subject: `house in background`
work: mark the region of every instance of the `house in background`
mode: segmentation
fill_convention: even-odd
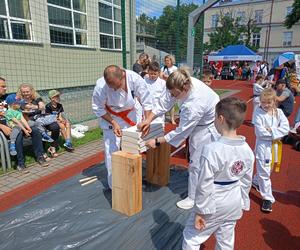
[[[295,24],[291,29],[287,29],[283,24],[286,16],[291,12],[294,0],[240,0],[236,1],[225,1],[209,9],[205,13],[204,43],[209,41],[208,33],[213,32],[216,27],[217,27],[220,16],[220,12],[225,13],[232,13],[237,17],[241,17],[241,22],[251,18],[255,19],[256,23],[262,30],[258,33],[252,35],[252,44],[257,45],[259,54],[263,56],[263,58],[269,62],[272,62],[278,54],[289,51],[295,52],[296,54],[300,54],[300,23]]]

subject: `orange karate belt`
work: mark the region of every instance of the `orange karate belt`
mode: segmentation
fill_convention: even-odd
[[[104,105],[106,106],[106,110],[113,115],[114,115],[120,118],[125,121],[125,122],[131,126],[135,126],[136,124],[135,122],[128,118],[128,114],[133,110],[135,109],[133,108],[126,110],[118,112],[113,111],[108,105]]]
[[[271,164],[272,170],[273,168],[275,172],[279,172],[280,170],[281,163],[282,159],[282,141],[280,140],[274,140],[272,143],[272,160]]]

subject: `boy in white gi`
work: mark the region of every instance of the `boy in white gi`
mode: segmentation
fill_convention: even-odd
[[[135,125],[137,120],[136,110],[136,106],[137,97],[140,101],[144,111],[145,119],[148,116],[152,109],[152,99],[146,83],[142,77],[136,73],[130,70],[124,70],[115,65],[110,65],[104,69],[104,76],[97,81],[92,98],[92,107],[93,111],[100,120],[100,126],[103,131],[103,135],[105,148],[105,163],[108,174],[108,184],[110,189],[112,186],[111,154],[119,150],[120,148],[120,141],[122,134],[122,129]]]
[[[160,98],[165,95],[166,89],[166,84],[165,80],[164,80],[159,77],[160,73],[160,67],[158,62],[154,61],[149,64],[148,73],[148,77],[144,78],[148,86],[148,88],[150,92],[153,99],[153,104],[155,107],[156,103],[159,103]],[[161,123],[165,124],[165,117],[166,116],[162,115],[155,119],[155,122]]]
[[[215,125],[221,137],[216,141],[204,146],[201,157],[200,162],[201,167],[199,173],[199,179],[197,184],[195,204],[194,209],[189,217],[183,233],[184,238],[183,242],[182,249],[187,250],[199,250],[201,244],[207,240],[213,234],[215,234],[216,240],[216,249],[220,249],[225,250],[234,249],[234,230],[237,220],[242,217],[242,210],[249,210],[250,206],[249,192],[251,187],[251,182],[253,170],[254,158],[253,152],[245,140],[245,137],[237,135],[237,129],[243,122],[246,111],[246,103],[234,97],[230,97],[221,100],[216,106],[216,112]]]
[[[288,134],[289,130],[289,123],[286,117],[281,109],[276,108],[276,93],[272,88],[267,88],[262,91],[260,97],[260,106],[255,110],[253,123],[255,127],[256,143],[255,149],[256,163],[256,170],[257,172],[254,177],[252,185],[259,191],[261,195],[263,200],[261,210],[264,212],[272,212],[272,204],[275,200],[272,194],[271,180],[270,177],[271,172],[272,150],[272,142],[279,139]]]
[[[149,131],[150,123],[154,118],[166,112],[178,101],[180,108],[180,121],[178,127],[164,136],[147,141],[149,147],[154,148],[161,143],[167,142],[168,143],[175,147],[179,147],[186,138],[189,137],[189,151],[190,155],[188,189],[188,197],[176,203],[176,205],[183,209],[191,209],[194,205],[195,193],[198,180],[198,173],[200,168],[199,161],[203,146],[216,139],[219,135],[214,126],[215,106],[219,100],[219,96],[209,87],[199,80],[190,76],[189,72],[184,69],[179,69],[171,74],[168,78],[166,84],[168,90],[155,106],[153,111],[145,121],[139,125],[145,134]]]

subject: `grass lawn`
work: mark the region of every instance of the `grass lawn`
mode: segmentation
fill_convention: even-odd
[[[221,96],[226,93],[230,92],[230,90],[224,89],[214,89],[215,92],[220,96]]]
[[[98,140],[102,138],[102,132],[100,128],[96,128],[86,132],[84,137],[80,139],[77,139],[73,138],[72,141],[73,145],[75,148],[81,145],[83,145],[93,141]],[[26,166],[28,166],[36,162],[34,156],[31,146],[26,146],[25,148],[24,146],[25,162]],[[61,137],[60,136],[59,142],[60,148],[56,151],[60,154],[66,151],[63,146],[64,141],[63,141]],[[15,171],[16,164],[16,158],[12,156],[12,169],[6,171],[8,172]],[[4,173],[1,167],[0,171],[0,175]],[[46,148],[46,149],[50,146],[46,144],[44,148]]]

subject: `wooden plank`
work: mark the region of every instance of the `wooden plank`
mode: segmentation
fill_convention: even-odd
[[[150,149],[147,151],[146,158],[147,165],[146,172],[146,180],[151,183],[157,185],[164,186],[168,185],[169,181],[170,172],[169,168],[170,158],[170,146],[168,143],[164,143],[154,149]]]
[[[112,153],[112,209],[124,214],[128,216],[131,216],[141,211],[142,209],[142,156],[137,154],[132,154],[121,151]]]

